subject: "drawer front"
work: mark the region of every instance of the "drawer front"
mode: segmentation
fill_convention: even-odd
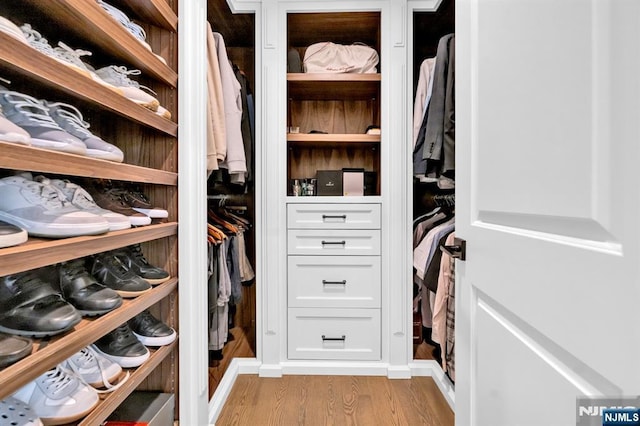
[[[380,215],[380,204],[287,204],[287,220],[289,229],[380,229],[381,224]]]
[[[361,308],[380,308],[381,274],[380,256],[288,256],[288,307],[328,307]]]
[[[289,308],[288,329],[288,359],[359,360],[377,360],[381,359],[380,336],[380,309],[333,309],[311,308]]]
[[[288,230],[288,254],[293,255],[380,255],[380,230]]]

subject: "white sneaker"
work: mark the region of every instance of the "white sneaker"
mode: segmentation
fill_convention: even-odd
[[[99,396],[95,389],[82,383],[79,379],[63,371],[60,367],[56,366],[22,388],[11,396],[31,406],[36,415],[47,425],[59,425],[77,421],[91,412],[99,402]]]
[[[65,371],[73,373],[84,382],[95,388],[105,388],[106,390],[98,390],[98,393],[112,392],[125,383],[128,378],[128,372],[125,378],[116,384],[113,384],[119,377],[123,371],[121,366],[101,355],[90,347],[85,347],[71,357],[64,361],[61,366]]]
[[[13,397],[10,396],[0,401],[0,419],[3,425],[28,426],[43,426],[42,422],[29,405]]]
[[[123,66],[118,66],[112,65],[96,70],[96,74],[104,81],[117,87],[123,92],[124,96],[136,103],[156,112],[159,106],[159,101],[155,98],[141,89],[144,89],[155,94],[150,88],[141,85],[136,81],[129,78],[130,75],[139,75],[142,73],[138,70],[128,70]]]
[[[54,120],[63,130],[81,140],[86,145],[87,149],[86,156],[117,162],[122,162],[124,158],[123,152],[117,147],[105,141],[91,133],[88,129],[90,125],[84,121],[81,112],[73,106],[65,103],[57,102],[49,102],[45,101],[45,105],[49,108],[49,114]]]
[[[109,223],[109,231],[116,231],[131,228],[131,223],[129,217],[100,207],[97,205],[89,193],[82,187],[67,180],[55,179],[51,179],[48,183],[58,188],[65,196],[68,201],[74,206],[82,210],[102,217]]]
[[[0,15],[0,31],[1,31],[25,44],[29,44],[26,38],[21,30],[18,26],[8,19]]]
[[[86,145],[79,139],[65,132],[51,117],[48,113],[48,109],[42,101],[22,93],[11,91],[0,85],[0,106],[6,118],[16,125],[23,129],[29,134],[32,146],[40,148],[65,152],[84,155],[86,152]]]
[[[100,216],[81,210],[70,204],[62,192],[54,186],[16,175],[0,179],[0,219],[25,229],[29,235],[51,238],[61,238],[85,235],[101,234],[109,230],[109,223]]]

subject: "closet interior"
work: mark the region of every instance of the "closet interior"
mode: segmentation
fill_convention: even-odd
[[[455,176],[448,171],[443,179],[442,160],[438,161],[424,160],[424,145],[417,145],[420,138],[425,144],[426,120],[438,115],[428,109],[434,92],[433,83],[434,72],[433,61],[426,74],[423,65],[428,58],[436,58],[440,39],[455,32],[454,0],[444,0],[436,11],[413,11],[413,48],[412,53],[413,97],[413,114],[411,119],[413,155],[412,161],[413,191],[413,227],[412,231],[414,254],[413,259],[412,286],[414,299],[413,306],[413,341],[414,359],[422,359],[435,360],[442,364],[443,349],[446,353],[447,343],[432,335],[434,323],[434,311],[446,312],[446,307],[437,295],[439,281],[443,281],[445,271],[448,277],[452,275],[450,266],[451,258],[441,252],[440,245],[444,245],[447,236],[452,230],[450,225],[455,213]],[[438,234],[439,238],[433,244],[426,246],[433,241],[426,239],[430,231],[446,230],[447,234]],[[448,302],[454,303],[452,296]],[[427,162],[429,169],[425,174]],[[437,301],[440,307],[434,305]]]
[[[220,282],[221,272],[219,268],[209,279],[210,305],[217,304],[211,311],[209,325],[209,398],[214,393],[232,359],[236,357],[247,357],[252,358],[256,356],[256,303],[255,250],[255,106],[257,102],[255,87],[255,15],[250,13],[232,13],[226,0],[209,0],[207,16],[212,32],[220,35],[224,42],[226,54],[237,79],[241,83],[242,117],[238,123],[244,144],[244,160],[247,172],[242,183],[237,183],[222,163],[220,169],[211,171],[207,185],[210,256],[219,259],[220,250],[224,249],[227,240],[232,240],[232,250],[238,248],[239,239],[244,238],[239,251],[235,251],[247,262],[239,267],[241,286],[232,291],[231,299],[226,303],[220,298],[221,288],[216,281]],[[211,230],[214,234],[221,232],[229,238],[222,241],[219,236],[212,238]],[[227,128],[227,140],[232,129]]]
[[[143,193],[151,204],[168,212],[165,218],[152,218],[150,224],[90,235],[59,238],[29,237],[25,243],[0,249],[0,278],[39,269],[53,281],[60,263],[91,257],[97,254],[138,244],[149,263],[165,270],[171,277],[136,297],[123,297],[122,305],[103,315],[85,317],[70,330],[49,337],[33,338],[32,351],[28,356],[0,370],[0,399],[7,398],[16,391],[146,310],[179,333],[178,314],[178,279],[177,208],[178,188],[177,161],[179,146],[177,138],[177,0],[116,0],[107,2],[121,9],[145,31],[147,47],[95,1],[73,0],[40,1],[32,0],[17,2],[3,0],[0,4],[1,16],[19,26],[27,24],[54,48],[66,50],[68,55],[79,57],[97,70],[114,65],[130,71],[127,76],[150,89],[145,91],[160,102],[151,108],[146,108],[128,98],[123,90],[117,90],[98,81],[93,74],[46,54],[7,32],[4,24],[0,36],[0,87],[41,100],[60,102],[71,105],[80,111],[91,132],[120,149],[125,157],[120,163],[89,156],[0,141],[0,178],[10,177],[20,172],[29,172],[28,176],[66,180],[84,187],[100,185],[133,188]],[[176,340],[164,346],[150,348],[150,357],[138,367],[127,369],[130,377],[113,392],[102,394],[97,405],[79,423],[89,425],[102,424],[133,391],[152,391],[173,394],[175,404],[174,418],[178,418],[178,357]]]

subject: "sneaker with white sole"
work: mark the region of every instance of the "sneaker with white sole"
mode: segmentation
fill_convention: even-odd
[[[123,371],[120,365],[99,354],[96,350],[90,346],[84,348],[66,360],[61,364],[61,368],[78,376],[83,382],[88,384],[97,389],[107,389],[105,390],[98,390],[99,393],[111,392],[123,385],[128,377],[128,374],[124,380],[117,381]]]
[[[34,410],[27,404],[13,397],[10,396],[0,401],[0,418],[4,424],[14,426],[43,426],[41,419],[36,415]]]
[[[154,97],[148,93],[142,90],[142,88],[156,95],[151,89],[145,86],[141,85],[136,81],[128,77],[132,75],[140,75],[142,71],[135,69],[129,70],[123,66],[112,65],[96,70],[96,74],[103,80],[108,83],[115,86],[120,89],[125,97],[134,102],[144,107],[153,111],[157,111],[160,102]]]
[[[130,184],[132,185],[115,187],[112,190],[121,197],[124,202],[136,211],[144,214],[153,219],[157,219],[168,218],[168,211],[159,207],[153,206],[138,185]]]
[[[109,223],[102,217],[79,209],[69,203],[63,193],[54,186],[26,178],[22,176],[15,175],[0,179],[0,219],[25,229],[29,235],[51,238],[62,238],[85,235],[93,235],[105,233],[109,230]]]
[[[86,155],[90,157],[102,159],[117,162],[122,162],[124,158],[124,154],[118,147],[103,140],[89,131],[90,124],[85,122],[81,113],[76,107],[62,102],[51,102],[45,101],[45,105],[49,108],[49,114],[60,127],[65,131],[81,140],[86,145],[87,149]]]
[[[131,21],[129,17],[125,13],[119,9],[107,3],[102,0],[98,0],[99,5],[114,19],[117,21],[141,43],[144,47],[150,51],[152,50],[150,46],[146,41],[146,33],[143,28],[139,25]]]
[[[124,201],[118,193],[111,188],[108,188],[95,182],[91,182],[89,185],[85,186],[86,190],[90,193],[97,205],[105,209],[122,214],[128,217],[132,226],[143,226],[151,224],[151,218],[148,216],[134,210],[127,204]]]
[[[0,32],[3,32],[21,42],[28,45],[29,43],[20,28],[20,27],[4,16],[0,16]]]
[[[101,338],[91,346],[100,354],[117,363],[124,368],[132,368],[140,366],[149,358],[150,354],[149,350],[136,338],[129,326],[126,323]]]
[[[82,383],[79,379],[63,370],[60,366],[56,366],[22,388],[11,396],[31,406],[36,415],[47,425],[58,425],[70,423],[79,420],[91,412],[99,402],[99,396],[95,389]]]
[[[171,344],[177,337],[175,330],[153,316],[148,309],[143,311],[128,321],[133,333],[140,342],[146,346],[157,347]]]
[[[49,110],[42,101],[20,92],[11,91],[0,85],[0,106],[5,117],[13,123],[23,129],[29,134],[32,146],[40,148],[82,155],[86,155],[86,145],[79,139],[64,131],[49,115]]]
[[[27,231],[10,223],[5,222],[0,219],[0,248],[10,247],[24,243],[28,240],[28,235]]]
[[[48,182],[62,191],[67,199],[71,204],[80,209],[103,217],[109,223],[109,231],[116,231],[131,228],[131,222],[129,217],[100,207],[95,202],[89,193],[84,188],[65,179],[52,179]]]

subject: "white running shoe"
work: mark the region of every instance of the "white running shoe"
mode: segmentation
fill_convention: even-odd
[[[49,108],[49,114],[54,120],[63,130],[81,140],[86,145],[87,149],[86,156],[117,162],[122,162],[124,158],[123,152],[117,147],[105,141],[91,133],[88,129],[90,127],[89,123],[85,122],[81,113],[76,107],[65,103],[45,101],[45,105]]]
[[[155,112],[158,108],[159,102],[156,98],[147,93],[142,90],[142,88],[156,95],[150,88],[141,85],[136,81],[129,78],[130,75],[140,75],[141,71],[135,69],[129,70],[123,66],[118,66],[112,65],[96,70],[96,74],[104,81],[117,87],[122,91],[124,96],[136,103]]]
[[[11,396],[31,406],[36,415],[47,425],[58,425],[70,423],[80,419],[92,411],[99,402],[99,396],[95,389],[82,383],[79,379],[65,372],[60,366],[56,366],[22,388]]]
[[[22,93],[9,90],[0,85],[0,106],[6,118],[16,125],[25,130],[30,136],[32,146],[40,148],[84,155],[86,154],[86,145],[79,139],[64,131],[49,115],[49,110],[42,101]]]
[[[0,219],[25,229],[29,235],[51,238],[61,238],[85,235],[101,234],[109,230],[109,223],[100,216],[81,210],[70,204],[62,192],[54,186],[29,179],[28,177],[15,175],[0,179]]]
[[[121,366],[117,363],[112,361],[101,355],[89,346],[84,348],[63,362],[60,366],[67,372],[74,374],[78,377],[85,383],[97,389],[103,388],[106,390],[98,390],[98,393],[103,393],[112,392],[120,387],[129,378],[128,374],[116,384],[115,383],[123,371]]]
[[[52,179],[48,182],[59,189],[65,196],[68,201],[74,206],[80,209],[102,217],[109,223],[109,231],[116,231],[131,228],[131,223],[129,217],[100,207],[97,205],[89,193],[82,187],[67,180],[56,179]]]
[[[29,44],[25,36],[19,27],[14,23],[8,19],[0,15],[0,31],[3,32],[27,45]]]
[[[114,19],[117,21],[141,43],[144,47],[150,51],[152,51],[151,47],[146,41],[146,33],[143,28],[139,25],[131,21],[129,17],[125,13],[119,9],[107,3],[102,0],[98,0],[99,5]]]

